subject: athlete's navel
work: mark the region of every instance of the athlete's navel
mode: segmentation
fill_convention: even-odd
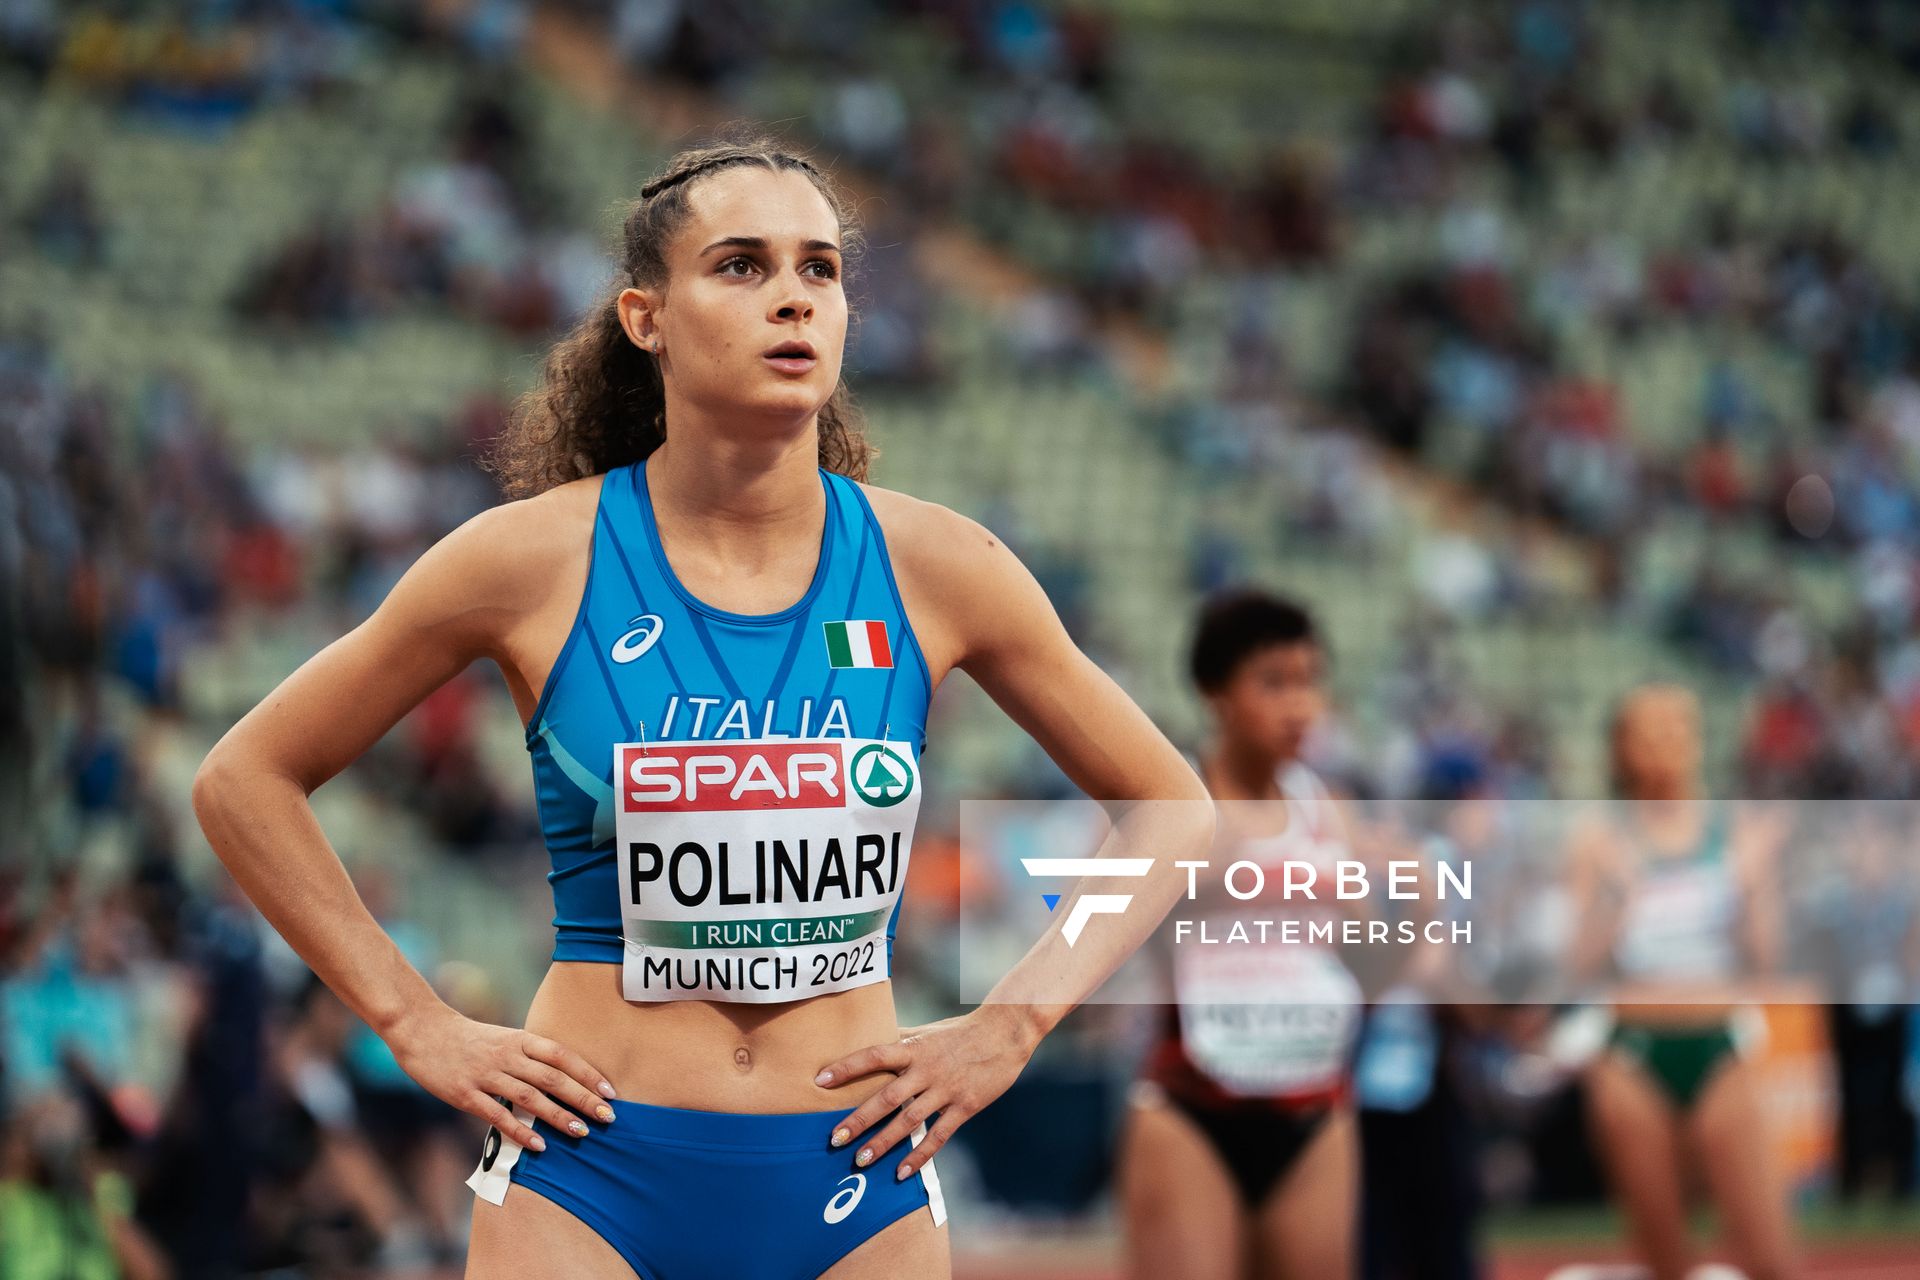
[[[750,1050],[744,1046],[739,1046],[734,1053],[734,1062],[737,1068],[743,1071],[750,1071],[752,1067],[752,1056]]]

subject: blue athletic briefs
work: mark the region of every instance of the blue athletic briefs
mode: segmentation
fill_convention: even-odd
[[[936,1228],[947,1218],[938,1178],[930,1160],[912,1178],[895,1179],[897,1164],[925,1135],[924,1124],[864,1170],[854,1164],[858,1143],[833,1149],[827,1135],[846,1110],[764,1114],[707,1112],[615,1100],[616,1120],[579,1139],[515,1110],[547,1143],[545,1151],[525,1150],[492,1129],[468,1186],[489,1202],[501,1205],[515,1183],[551,1200],[594,1230],[624,1258],[641,1280],[699,1280],[708,1276],[763,1280],[812,1280],[887,1226],[925,1205]]]

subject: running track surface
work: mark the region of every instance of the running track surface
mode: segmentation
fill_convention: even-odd
[[[996,1249],[990,1254],[961,1251],[955,1259],[954,1280],[1122,1280],[1109,1247],[1037,1246]],[[1823,1242],[1806,1250],[1801,1280],[1913,1280],[1920,1275],[1920,1240],[1908,1242]],[[1617,1262],[1625,1255],[1603,1246],[1513,1244],[1496,1247],[1481,1280],[1545,1280],[1558,1268],[1575,1262]],[[440,1271],[395,1271],[380,1273],[388,1280],[458,1280],[457,1273]]]
[[[1920,1275],[1920,1242],[1842,1242],[1824,1241],[1803,1245],[1804,1280],[1913,1280]],[[1565,1246],[1531,1246],[1509,1245],[1497,1251],[1497,1263],[1489,1269],[1487,1280],[1545,1280],[1558,1268],[1572,1262],[1616,1262],[1628,1260],[1624,1252],[1596,1248],[1575,1250]]]
[[[1920,1275],[1920,1241],[1839,1243],[1825,1241],[1805,1249],[1803,1280],[1913,1280]],[[1122,1280],[1109,1259],[1086,1257],[1086,1252],[1036,1248],[1029,1251],[982,1256],[963,1253],[955,1260],[954,1280]],[[1509,1245],[1496,1248],[1482,1280],[1546,1280],[1556,1269],[1574,1262],[1615,1262],[1624,1260],[1624,1253],[1601,1246],[1589,1248],[1560,1245]]]

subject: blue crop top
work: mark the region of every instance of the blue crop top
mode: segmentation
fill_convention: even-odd
[[[530,719],[527,735],[555,905],[555,960],[621,963],[627,999],[790,1000],[886,979],[918,801],[931,674],[901,604],[880,525],[856,483],[821,469],[827,518],[814,577],[800,600],[777,613],[743,616],[697,600],[675,577],[658,537],[643,460],[607,472],[599,496],[587,581],[573,624]]]

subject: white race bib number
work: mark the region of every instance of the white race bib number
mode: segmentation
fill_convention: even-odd
[[[1320,1091],[1339,1084],[1359,1026],[1362,993],[1355,977],[1326,948],[1267,942],[1197,944],[1189,941],[1175,948],[1174,971],[1183,1045],[1191,1062],[1225,1091],[1245,1096],[1280,1096]]]
[[[920,794],[920,775],[911,745],[896,740],[777,739],[617,744],[614,750],[616,839],[624,937],[623,994],[632,1001],[691,999],[772,1003],[849,989],[888,978],[887,928],[904,882]]]

